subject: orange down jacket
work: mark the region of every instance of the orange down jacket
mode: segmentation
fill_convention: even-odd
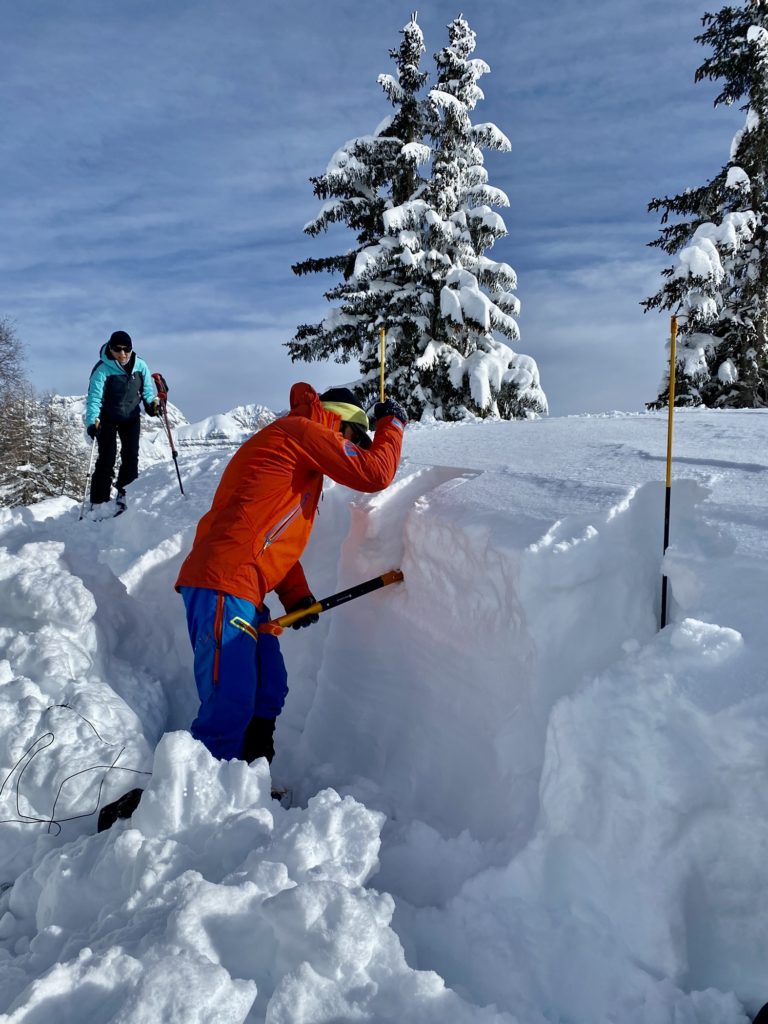
[[[321,493],[324,473],[339,484],[364,492],[377,492],[389,485],[397,472],[404,428],[399,420],[390,416],[378,422],[371,449],[363,451],[339,433],[340,417],[324,409],[314,388],[299,382],[290,389],[290,412],[262,429],[240,447],[224,470],[210,510],[199,522],[192,549],[182,565],[175,587],[200,587],[224,592],[248,600],[259,608],[268,592],[275,589],[286,610],[310,593],[299,559],[309,538]]]

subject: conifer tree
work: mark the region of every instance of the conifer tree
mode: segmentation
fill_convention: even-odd
[[[24,465],[27,454],[27,415],[30,397],[29,389],[24,372],[24,353],[20,340],[9,321],[2,319],[0,323],[0,505],[16,504],[17,465]]]
[[[293,359],[359,359],[361,378],[355,383],[362,396],[372,401],[377,394],[379,374],[378,327],[385,326],[387,334],[386,392],[404,404],[412,418],[428,414],[449,420],[472,415],[519,416],[547,411],[534,360],[517,354],[493,337],[493,330],[517,339],[515,276],[510,266],[487,259],[483,252],[507,232],[493,205],[509,205],[506,195],[488,185],[481,149],[509,150],[509,140],[492,124],[473,126],[469,114],[483,94],[476,82],[489,68],[483,61],[470,59],[476,38],[463,17],[449,25],[449,45],[437,55],[437,88],[421,96],[427,77],[420,67],[424,39],[414,16],[402,31],[402,46],[390,52],[397,65],[397,76],[383,75],[378,79],[396,112],[372,135],[350,141],[335,155],[324,176],[314,179],[315,193],[326,202],[318,217],[304,229],[316,235],[334,220],[344,221],[357,232],[357,247],[344,256],[307,260],[293,268],[298,274],[323,270],[342,272],[344,280],[326,293],[327,300],[338,304],[320,324],[301,326],[288,346]]]
[[[461,16],[449,24],[449,44],[435,55],[437,70],[436,86],[428,95],[432,110],[431,129],[434,144],[432,173],[428,188],[428,201],[441,219],[432,228],[430,242],[443,254],[442,274],[438,276],[430,342],[420,361],[430,379],[429,398],[441,407],[446,419],[462,418],[465,409],[480,415],[498,415],[509,418],[546,412],[546,399],[540,389],[536,364],[530,357],[520,356],[492,336],[494,331],[515,342],[520,338],[515,318],[520,304],[514,293],[517,284],[515,272],[508,264],[493,261],[484,253],[507,233],[503,218],[491,208],[509,206],[507,195],[489,184],[482,151],[487,148],[507,153],[511,147],[509,141],[493,123],[473,125],[470,115],[483,94],[478,82],[490,69],[486,62],[472,57],[476,36],[465,19]]]
[[[414,17],[403,30],[403,40],[398,50],[390,52],[398,67],[398,76],[382,75],[378,80],[397,113],[383,122],[374,134],[351,139],[334,155],[324,175],[311,179],[315,195],[325,202],[318,216],[304,228],[309,235],[317,235],[335,221],[345,222],[357,235],[357,245],[341,256],[308,259],[292,267],[298,275],[321,271],[341,273],[344,280],[325,293],[328,301],[340,304],[319,324],[300,326],[288,347],[293,359],[325,359],[334,356],[343,363],[360,354],[366,335],[371,335],[389,307],[388,298],[407,282],[407,252],[394,240],[383,240],[385,211],[417,195],[423,184],[417,165],[430,156],[423,144],[422,106],[417,97],[426,77],[419,67],[424,39]]]
[[[86,477],[89,452],[83,440],[83,432],[58,396],[49,392],[39,400],[34,426],[35,444],[35,462],[40,466],[43,496],[66,495],[75,498],[81,498]]]
[[[8,506],[27,505],[45,496],[41,491],[39,466],[35,457],[35,416],[38,408],[31,389],[25,381],[13,393],[6,395],[0,407],[0,415],[2,422],[2,454],[0,458],[0,504]]]
[[[660,237],[650,244],[678,257],[675,265],[666,269],[664,286],[643,304],[646,309],[668,309],[679,314],[680,325],[676,374],[676,405],[719,407],[755,407],[768,405],[768,35],[768,6],[764,0],[747,0],[740,8],[725,6],[717,15],[707,14],[702,19],[705,30],[695,39],[713,50],[696,72],[696,80],[720,80],[723,86],[715,101],[716,106],[745,100],[746,123],[732,141],[729,160],[709,183],[671,198],[653,199],[648,209],[663,211]],[[665,376],[659,396],[648,407],[667,406],[670,388]],[[669,224],[670,215],[681,219]]]
[[[87,455],[81,432],[75,425],[61,401],[51,394],[38,400],[24,372],[24,349],[12,326],[6,321],[0,320],[0,506],[28,505],[48,497],[62,495],[77,498],[81,495],[86,475]]]

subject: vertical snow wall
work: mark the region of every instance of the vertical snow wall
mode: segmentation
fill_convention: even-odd
[[[451,835],[468,828],[475,837],[524,843],[535,821],[546,730],[552,706],[634,646],[646,642],[657,629],[661,568],[663,484],[646,484],[603,513],[551,522],[544,509],[523,518],[505,514],[505,492],[514,486],[514,477],[430,468],[402,478],[382,495],[362,498],[336,486],[326,491],[320,520],[304,563],[317,592],[329,593],[394,567],[402,567],[406,582],[337,609],[324,617],[321,648],[284,642],[293,689],[280,729],[302,735],[275,765],[312,792],[320,785],[355,786],[357,794],[396,817],[414,816]],[[676,531],[682,532],[706,491],[694,482],[681,481],[675,496]]]

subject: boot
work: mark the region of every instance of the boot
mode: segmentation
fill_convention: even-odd
[[[241,758],[251,763],[260,757],[265,757],[270,764],[275,754],[273,739],[275,724],[275,719],[261,718],[254,715],[249,723],[244,736]]]

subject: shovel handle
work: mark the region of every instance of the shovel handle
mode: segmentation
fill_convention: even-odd
[[[279,636],[284,629],[292,625],[297,621],[309,615],[318,614],[388,585],[402,581],[404,577],[400,570],[391,570],[365,582],[316,602],[306,608],[291,612],[277,618],[261,624],[256,628],[258,632]]]

